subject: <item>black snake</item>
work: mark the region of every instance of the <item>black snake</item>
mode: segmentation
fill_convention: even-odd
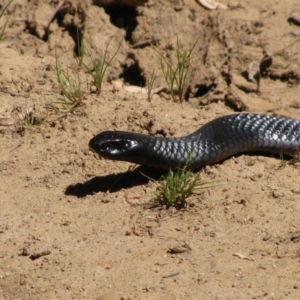
[[[248,151],[260,151],[290,155],[295,155],[300,149],[300,121],[284,118],[259,114],[239,113],[220,117],[209,122],[204,125],[192,134],[178,138],[164,138],[134,133],[119,131],[104,131],[92,138],[89,143],[90,148],[92,149],[102,157],[113,160],[125,161],[143,165],[148,165],[161,168],[169,169],[173,169],[184,166],[188,161],[190,169],[197,169],[205,165],[213,164],[235,154]]]

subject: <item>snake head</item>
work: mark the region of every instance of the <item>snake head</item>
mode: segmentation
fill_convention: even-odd
[[[102,157],[107,159],[116,160],[128,161],[136,163],[136,159],[138,155],[141,144],[136,134],[131,133],[127,132],[117,131],[104,131],[92,138],[89,143],[89,147],[98,154]]]

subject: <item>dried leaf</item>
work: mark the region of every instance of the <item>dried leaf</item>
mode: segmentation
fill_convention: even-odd
[[[249,261],[253,261],[254,260],[240,253],[234,253],[233,256],[236,256],[242,259],[249,260]]]

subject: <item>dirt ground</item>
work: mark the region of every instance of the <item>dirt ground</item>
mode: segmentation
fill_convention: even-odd
[[[133,164],[103,160],[88,149],[88,141],[102,130],[124,130],[160,136],[180,136],[192,132],[215,117],[241,111],[273,114],[299,119],[300,97],[300,43],[299,0],[281,1],[238,1],[227,10],[207,10],[192,0],[151,1],[137,7],[123,6],[99,6],[110,1],[66,1],[50,23],[59,1],[36,1],[14,0],[1,20],[0,25],[9,17],[4,37],[0,44],[0,118],[8,117],[35,105],[34,115],[45,120],[40,126],[0,126],[0,299],[196,299],[300,299],[300,166],[287,164],[282,169],[279,157],[243,154],[199,170],[203,182],[219,182],[216,187],[204,190],[188,199],[188,206],[185,210],[147,209],[144,204],[152,199],[156,184],[140,173],[159,179],[159,170],[142,167],[132,170]],[[174,59],[177,37],[182,49],[186,49],[199,39],[192,56],[190,99],[182,105],[172,101],[166,91],[154,96],[150,103],[145,94],[126,91],[128,86],[144,86],[152,71],[158,76],[155,87],[165,86],[160,66],[160,58],[153,45],[169,58]],[[88,51],[84,57],[84,64],[91,69],[91,55],[98,57],[112,37],[107,56],[113,55],[123,37],[121,48],[108,69],[101,94],[97,96],[86,68],[79,68],[74,57],[78,33],[84,32],[84,42]],[[70,114],[50,109],[61,97],[56,75],[55,51],[63,68],[72,74],[78,74],[82,80],[83,104]],[[266,48],[272,49],[272,65],[263,72],[258,93],[254,82],[247,80],[245,73],[251,61],[260,61]],[[124,83],[123,88],[116,84],[121,78]]]

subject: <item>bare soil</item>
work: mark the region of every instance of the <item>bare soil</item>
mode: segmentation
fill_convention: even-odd
[[[159,171],[143,167],[133,169],[130,163],[101,160],[88,149],[88,140],[102,130],[124,130],[160,136],[179,136],[190,133],[216,117],[240,111],[274,114],[299,119],[300,96],[300,27],[295,19],[300,10],[299,0],[281,1],[240,1],[232,9],[208,11],[192,0],[151,1],[139,6],[99,6],[109,1],[66,1],[50,23],[59,1],[36,1],[14,0],[1,20],[9,17],[4,38],[0,43],[0,118],[8,117],[27,107],[35,106],[34,116],[45,119],[40,126],[0,126],[0,299],[289,299],[300,299],[300,166],[288,164],[280,168],[282,162],[279,157],[243,154],[199,171],[203,182],[219,182],[217,186],[191,196],[185,210],[148,209],[143,205],[152,199],[157,184],[140,173],[159,179]],[[127,85],[143,86],[153,70],[158,77],[154,87],[166,86],[160,68],[160,57],[152,44],[169,58],[174,59],[177,39],[184,50],[199,38],[192,56],[190,99],[182,105],[173,102],[166,91],[154,96],[150,103],[145,94],[127,92]],[[107,55],[112,56],[124,36],[121,48],[108,70],[100,96],[95,94],[89,73],[78,66],[74,57],[78,32],[84,32],[85,46],[97,58],[112,37]],[[61,97],[55,69],[55,50],[63,67],[82,79],[83,105],[67,115],[49,108]],[[272,65],[264,71],[260,83],[260,92],[256,93],[256,84],[247,80],[246,71],[251,61],[261,61],[266,46],[273,50]],[[86,53],[83,61],[91,69],[90,54]],[[117,87],[115,82],[121,78],[125,86]]]

